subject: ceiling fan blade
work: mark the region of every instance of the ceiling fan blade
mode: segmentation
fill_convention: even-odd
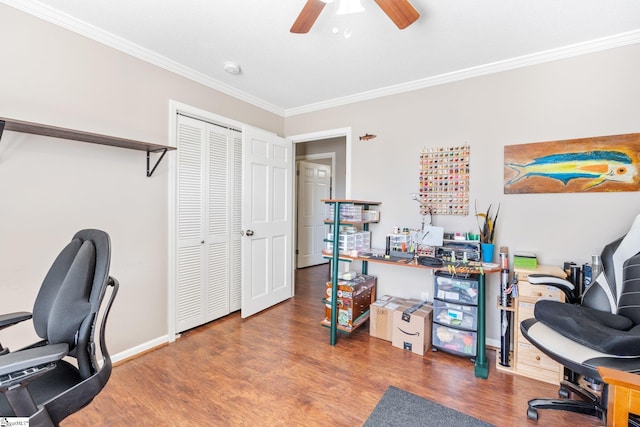
[[[417,20],[420,16],[416,9],[410,4],[408,0],[374,0],[384,12],[395,24],[399,29],[403,29],[407,27]]]
[[[310,30],[313,25],[326,4],[320,0],[307,0],[307,1],[290,30],[291,33],[306,33]]]

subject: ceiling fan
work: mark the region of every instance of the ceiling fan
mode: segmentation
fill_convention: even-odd
[[[376,3],[383,11],[394,23],[399,29],[403,29],[407,27],[417,20],[420,16],[414,7],[410,4],[408,0],[375,0]],[[307,1],[290,30],[291,33],[307,33],[311,28],[322,11],[328,1],[326,0],[307,0]]]

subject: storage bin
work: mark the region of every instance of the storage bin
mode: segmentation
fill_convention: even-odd
[[[478,297],[478,281],[474,278],[466,278],[454,277],[440,273],[434,277],[434,297],[441,300],[457,303],[462,303],[472,305],[477,305]]]
[[[448,352],[465,356],[475,356],[477,347],[477,333],[475,332],[462,330],[442,325],[434,325],[434,333],[432,338],[433,346]]]
[[[439,300],[434,300],[434,322],[448,326],[453,326],[457,328],[461,328],[473,331],[477,330],[477,306],[470,306],[451,303]]]
[[[350,222],[358,222],[362,221],[363,206],[359,205],[344,204],[340,206],[340,217],[341,221]],[[333,204],[327,206],[326,220],[332,221],[334,217],[335,208]]]

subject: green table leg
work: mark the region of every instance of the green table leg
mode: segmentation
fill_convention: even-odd
[[[479,276],[478,287],[478,304],[477,345],[477,352],[474,371],[476,377],[484,379],[488,378],[489,367],[486,355],[486,345],[485,341],[486,329],[486,321],[485,280],[485,274],[481,273]]]
[[[339,239],[340,202],[336,202],[334,205],[333,232],[333,242],[332,265],[332,274],[331,279],[332,283],[331,296],[331,311],[330,334],[330,345],[335,346],[337,341],[337,287],[339,266],[339,248],[338,250]]]

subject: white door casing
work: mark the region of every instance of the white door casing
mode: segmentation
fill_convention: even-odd
[[[329,260],[323,257],[322,251],[324,242],[328,229],[324,222],[325,216],[325,204],[320,200],[331,198],[331,166],[304,161],[297,161],[297,242],[296,267],[301,268],[329,262]]]
[[[294,166],[292,142],[269,132],[248,126],[243,126],[243,229],[244,235],[242,239],[242,317],[245,318],[293,296],[293,247],[292,243],[293,227],[293,174]]]

